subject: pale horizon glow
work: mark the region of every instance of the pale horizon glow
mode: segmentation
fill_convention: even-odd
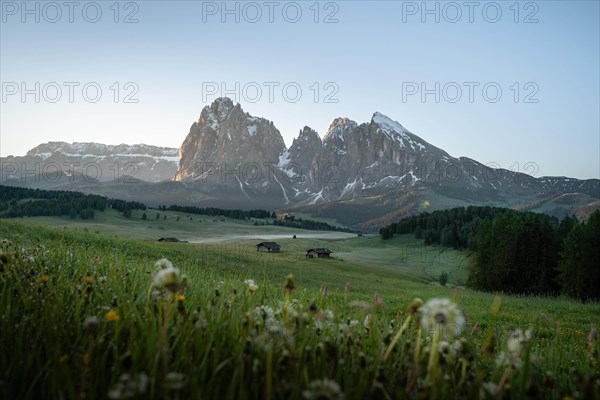
[[[96,23],[86,22],[77,11],[71,24],[66,14],[56,23],[30,18],[23,24],[20,15],[7,8],[3,1],[0,25],[0,79],[3,91],[0,106],[0,156],[22,155],[37,145],[50,141],[143,144],[179,148],[204,106],[222,96],[235,97],[247,113],[273,121],[289,147],[304,125],[314,128],[322,138],[335,117],[347,117],[359,123],[369,122],[374,112],[381,112],[433,145],[456,157],[465,156],[486,164],[494,163],[505,169],[520,169],[530,161],[540,166],[536,176],[566,176],[583,179],[600,177],[600,6],[598,1],[519,2],[518,24],[510,2],[502,4],[502,16],[496,24],[485,21],[480,10],[490,2],[482,2],[471,23],[464,8],[462,18],[455,23],[446,20],[454,16],[453,10],[444,8],[445,2],[428,2],[428,7],[444,10],[438,23],[432,15],[411,14],[408,7],[422,2],[369,2],[363,1],[319,3],[319,23],[314,23],[314,2],[300,3],[303,17],[296,23],[287,22],[278,12],[271,24],[265,10],[258,22],[234,21],[234,16],[208,15],[210,8],[223,2],[146,1],[135,2],[137,9],[120,9],[118,24],[109,3],[102,3],[102,18]],[[68,90],[63,86],[63,98],[54,104],[42,98],[38,104],[31,93],[23,103],[19,96],[5,93],[11,82],[28,84],[58,82],[94,83],[103,90],[99,102],[86,102],[77,88],[73,103],[66,100]],[[437,82],[448,90],[437,102],[432,92],[422,102],[420,94],[406,95],[407,89],[423,83],[431,91]],[[238,81],[241,87],[256,81],[264,90],[258,102],[244,97],[241,92],[229,93]],[[284,100],[280,88],[288,82],[301,87],[302,95],[296,103]],[[498,102],[491,102],[482,97],[481,87],[492,82],[503,90]],[[202,90],[213,82],[226,85],[226,91],[208,95]],[[478,84],[473,103],[464,82],[474,82]],[[267,82],[278,82],[273,101],[269,101]],[[462,88],[462,98],[453,101],[455,82]],[[136,87],[135,104],[122,101]],[[123,19],[132,12],[138,23],[123,23]],[[115,81],[119,88],[119,101],[114,103]],[[228,2],[229,7],[243,8],[245,3]],[[338,23],[323,23],[329,14]],[[531,14],[538,23],[524,23]],[[334,90],[333,102],[324,101]],[[528,95],[538,102],[527,102]]]

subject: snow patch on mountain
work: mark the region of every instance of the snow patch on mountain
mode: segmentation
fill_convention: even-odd
[[[297,175],[293,170],[290,164],[290,155],[288,149],[285,149],[281,155],[280,156],[278,162],[277,167],[286,174],[289,178],[293,178],[297,176]]]
[[[371,120],[382,127],[382,129],[388,132],[406,133],[408,132],[401,124],[378,112],[375,112]]]
[[[399,142],[405,147],[409,147],[414,151],[421,151],[425,149],[425,145],[417,141],[414,141],[410,136],[410,132],[399,123],[384,115],[378,112],[374,112],[372,119],[372,122],[379,126],[380,130],[391,140]]]

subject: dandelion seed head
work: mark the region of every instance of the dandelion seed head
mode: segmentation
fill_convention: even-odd
[[[164,383],[167,388],[171,390],[179,390],[184,387],[186,382],[186,378],[184,374],[176,372],[170,372],[165,375]]]
[[[167,259],[165,258],[161,258],[155,263],[155,267],[157,267],[161,269],[173,268],[174,267],[172,263]]]
[[[248,287],[248,292],[250,293],[254,293],[259,288],[258,286],[253,279],[248,279],[244,281],[245,283]]]
[[[154,277],[153,282],[153,287],[158,290],[161,290],[165,289],[169,290],[174,287],[180,284],[180,273],[178,269],[173,267],[168,267],[159,270]]]
[[[448,299],[442,298],[432,298],[419,308],[421,315],[420,324],[428,332],[437,334],[442,340],[450,340],[454,337],[460,335],[461,331],[465,324],[465,319],[463,314],[456,304]]]
[[[308,385],[307,390],[303,391],[303,395],[304,399],[309,400],[340,400],[344,398],[344,395],[339,384],[332,380],[325,378],[326,379],[311,381]]]
[[[99,326],[100,322],[98,318],[95,316],[90,316],[85,319],[85,320],[83,324],[83,327],[85,331],[89,334],[95,335],[97,333]]]
[[[146,374],[142,373],[133,377],[126,373],[120,376],[116,384],[108,391],[108,398],[116,400],[133,398],[145,394],[148,383],[148,378]]]
[[[533,332],[529,329],[524,332],[520,329],[516,329],[515,331],[510,331],[508,334],[507,343],[507,347],[510,353],[517,356],[521,354],[524,345],[530,340]]]

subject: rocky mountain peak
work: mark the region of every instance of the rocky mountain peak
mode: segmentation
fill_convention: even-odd
[[[155,182],[174,177],[176,181],[184,181],[186,190],[198,191],[207,197],[212,206],[235,208],[296,208],[334,218],[342,216],[349,225],[369,220],[369,229],[420,209],[425,203],[433,209],[449,205],[478,204],[510,205],[523,204],[532,209],[546,198],[553,199],[552,208],[546,208],[556,215],[565,212],[562,207],[576,197],[579,204],[599,199],[599,179],[583,180],[561,177],[535,177],[503,169],[494,169],[467,157],[456,158],[411,132],[396,121],[377,111],[370,120],[359,125],[348,118],[334,118],[323,139],[310,127],[304,126],[288,149],[273,122],[244,112],[240,104],[221,97],[203,108],[199,120],[192,123],[188,134],[180,148],[181,159],[176,155],[178,150],[144,145],[50,142],[39,145],[23,157],[10,157],[7,162],[32,170],[42,171],[45,163],[79,165],[73,176],[82,176],[87,166],[94,164],[103,173],[97,180],[107,182],[115,180],[115,166],[119,164],[118,178],[125,177]],[[567,198],[557,195],[578,193]],[[194,194],[192,204],[198,203]],[[16,174],[8,177],[19,179]]]
[[[380,126],[384,130],[390,132],[402,133],[406,133],[409,131],[396,121],[395,121],[383,114],[379,112],[375,112],[372,117],[371,124],[376,124]]]
[[[321,142],[321,139],[317,132],[313,129],[307,126],[306,126],[301,130],[300,130],[298,138],[293,139],[295,143],[297,140],[301,142],[310,141],[314,141],[319,140],[317,141]]]
[[[322,145],[321,139],[317,132],[306,125],[299,133],[299,136],[293,140],[293,142],[288,151],[292,159],[296,162],[298,157],[303,157],[305,161],[311,162],[319,152]],[[308,153],[311,156],[304,156]]]
[[[226,119],[229,114],[235,107],[232,100],[226,97],[221,97],[214,100],[210,107],[210,108],[218,117],[220,121]],[[238,102],[239,109],[241,107]]]
[[[245,201],[252,200],[260,204],[274,204],[289,206],[313,206],[321,203],[328,204],[356,198],[373,198],[395,192],[428,193],[434,192],[457,198],[491,201],[516,192],[541,194],[577,190],[586,194],[599,185],[597,181],[584,185],[577,180],[572,184],[563,180],[544,180],[531,178],[540,188],[516,180],[509,174],[493,181],[482,175],[484,165],[455,158],[411,132],[398,122],[380,112],[373,113],[370,121],[359,124],[346,117],[334,118],[322,140],[316,131],[305,125],[287,149],[280,133],[271,121],[244,113],[240,105],[222,97],[203,109],[200,120],[193,125],[181,148],[181,159],[176,180],[197,182],[199,187],[209,195],[220,194],[225,198],[239,197]],[[268,170],[263,168],[257,179],[245,167],[271,165]]]
[[[215,132],[219,132],[219,124],[228,119],[234,114],[238,115],[243,114],[243,111],[240,104],[234,105],[232,100],[226,97],[217,98],[210,106],[205,106],[202,110],[200,117],[198,121],[198,125],[209,127]]]
[[[354,121],[346,117],[339,117],[334,119],[325,135],[323,140],[324,142],[331,138],[337,137],[343,140],[343,136],[347,133],[353,130],[357,127],[357,123]]]
[[[239,103],[235,105],[231,99],[225,97],[216,99],[211,105],[203,108],[199,121],[191,126],[190,130],[180,149],[181,161],[175,180],[191,180],[204,179],[209,171],[205,170],[209,163],[217,165],[238,165],[250,163],[261,165],[265,162],[277,162],[280,156],[286,148],[282,137],[271,121],[245,113]],[[237,186],[241,180],[230,178],[231,183]]]

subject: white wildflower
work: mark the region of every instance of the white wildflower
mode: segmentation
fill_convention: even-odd
[[[428,301],[422,306],[419,309],[421,316],[420,322],[422,327],[429,333],[437,333],[442,340],[449,340],[460,334],[465,324],[465,319],[463,314],[456,304],[447,299],[433,298]]]
[[[155,264],[155,267],[157,267],[161,269],[165,269],[172,268],[174,267],[172,263],[167,259],[165,258],[161,258],[163,259],[159,259]]]
[[[166,374],[164,379],[164,383],[167,388],[171,390],[180,390],[185,386],[186,382],[186,377],[184,374],[176,372],[170,372]]]
[[[520,329],[516,329],[515,331],[510,331],[508,334],[507,343],[507,347],[510,353],[514,355],[520,355],[524,345],[530,340],[533,332],[529,329],[524,332]]]
[[[178,269],[173,267],[162,269],[158,271],[153,280],[153,287],[156,289],[162,289],[171,287],[178,284],[180,279],[180,273]]]
[[[308,400],[325,399],[335,400],[336,399],[343,399],[344,395],[339,384],[332,380],[326,378],[322,380],[316,380],[309,383],[307,390],[303,391],[303,397]]]
[[[142,373],[133,377],[126,373],[120,376],[116,384],[108,391],[108,399],[125,399],[134,398],[145,393],[148,385],[148,378],[146,374]]]
[[[325,327],[323,321],[319,320],[315,320],[314,323],[315,328],[319,331],[322,331]]]
[[[153,294],[156,297],[162,297],[169,298],[177,292],[183,290],[187,285],[188,278],[185,275],[181,276],[179,269],[175,268],[167,259],[160,259],[155,265],[161,267],[155,275],[152,282]]]
[[[248,279],[244,281],[248,286],[248,291],[251,293],[255,292],[259,287],[258,286],[255,282],[255,281],[251,279]]]
[[[263,305],[258,308],[261,313],[262,317],[266,320],[270,319],[274,319],[274,313],[273,308],[267,305]]]

